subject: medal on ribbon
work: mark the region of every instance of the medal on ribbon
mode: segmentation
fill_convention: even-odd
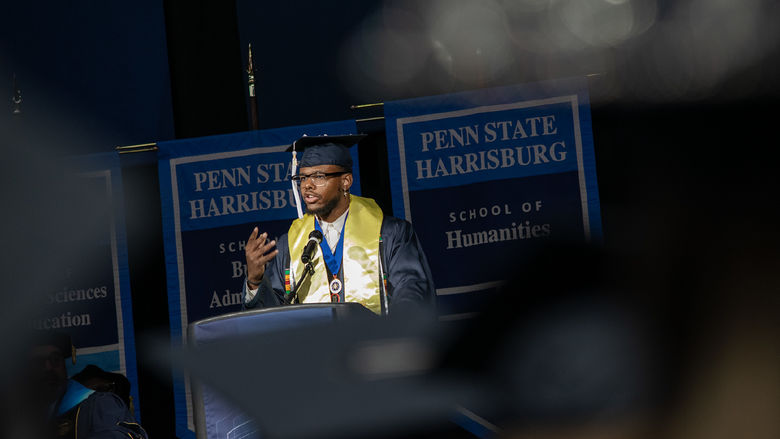
[[[330,292],[331,296],[331,302],[340,302],[340,294],[342,290],[343,286],[342,282],[338,278],[335,274],[329,285]]]
[[[340,302],[340,294],[343,289],[343,282],[337,277],[341,267],[343,253],[344,235],[344,228],[346,224],[346,217],[344,223],[335,251],[331,251],[330,247],[324,238],[320,243],[320,245],[324,260],[329,270],[333,277],[329,284],[329,288],[332,302]],[[318,221],[315,221],[315,229],[324,234],[324,233]]]

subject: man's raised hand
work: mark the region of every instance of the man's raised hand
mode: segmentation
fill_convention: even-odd
[[[266,263],[272,259],[278,254],[278,250],[270,251],[276,244],[275,240],[267,241],[267,232],[259,235],[259,230],[256,226],[250,235],[245,248],[245,254],[247,266],[247,278],[250,288],[254,288],[260,284],[264,274]]]

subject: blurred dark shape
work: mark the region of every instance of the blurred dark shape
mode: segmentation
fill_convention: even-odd
[[[189,323],[186,337],[187,345],[191,347],[202,347],[214,342],[229,340],[239,336],[247,336],[261,337],[265,334],[292,328],[348,318],[378,318],[376,314],[357,303],[316,303],[309,304],[240,311],[212,317]],[[193,416],[196,438],[227,438],[239,437],[247,439],[259,437],[258,427],[254,419],[232,405],[198,380],[191,380],[190,385],[192,397]],[[237,358],[226,357],[221,360],[228,363],[242,361],[243,355]]]
[[[430,318],[410,316],[372,320],[352,320],[221,342],[173,354],[174,368],[186,370],[254,416],[267,437],[404,437],[416,434],[451,436],[468,432],[451,421],[463,423],[463,410],[512,425],[519,420],[569,420],[598,413],[611,414],[637,409],[645,396],[646,377],[643,335],[629,311],[603,297],[603,260],[591,247],[545,246],[524,265],[522,283],[511,284],[482,317],[453,332],[431,322]],[[236,364],[226,364],[225,359],[238,359]],[[523,294],[515,293],[518,286],[522,285]]]
[[[500,426],[507,437],[752,437],[773,438],[780,434],[780,370],[778,313],[780,306],[776,265],[780,260],[774,228],[777,209],[745,202],[767,188],[751,187],[756,193],[712,191],[703,196],[717,198],[718,203],[691,206],[659,205],[641,222],[620,224],[611,234],[612,240],[602,247],[556,242],[539,248],[514,264],[522,273],[507,284],[499,298],[476,319],[463,327],[442,356],[441,369],[455,380],[477,379],[492,397],[490,406],[478,412]],[[740,205],[740,209],[724,212],[726,205]],[[702,173],[690,171],[691,180]],[[685,200],[678,187],[676,196]]]
[[[32,119],[29,110],[20,115],[14,116],[8,113],[0,119],[0,146],[4,152],[0,163],[0,202],[5,212],[0,218],[0,240],[3,244],[3,252],[0,256],[3,284],[2,306],[0,310],[0,347],[7,361],[0,362],[0,427],[0,436],[7,437],[26,416],[18,413],[23,408],[19,403],[29,391],[19,378],[27,375],[29,363],[29,348],[37,343],[38,330],[32,329],[50,301],[50,294],[62,288],[68,269],[85,270],[93,258],[89,245],[101,238],[100,219],[93,215],[104,203],[80,191],[79,179],[69,167],[72,139],[68,138],[54,121],[63,119],[41,117]]]
[[[409,318],[346,321],[276,333],[265,337],[246,338],[173,354],[175,369],[186,370],[218,389],[258,420],[266,437],[454,437],[461,435],[520,437],[683,437],[706,437],[723,426],[733,435],[748,433],[767,438],[779,428],[772,410],[780,404],[778,358],[767,349],[777,342],[777,323],[766,306],[778,303],[756,288],[744,303],[731,287],[767,274],[744,270],[733,261],[714,265],[718,258],[704,242],[678,240],[678,252],[697,254],[698,262],[686,265],[669,259],[667,251],[645,251],[637,260],[633,240],[610,246],[549,242],[531,249],[526,257],[513,261],[518,274],[477,318],[452,327]],[[740,420],[742,404],[751,407],[752,426]],[[468,433],[467,426],[472,419],[481,419],[481,433]],[[721,271],[702,278],[702,267],[711,263]],[[235,364],[225,364],[224,358],[243,358]],[[721,308],[735,300],[741,306]],[[745,312],[752,313],[754,320],[744,320]],[[744,397],[739,403],[723,397]]]
[[[476,380],[491,396],[491,404],[483,409],[483,415],[505,428],[532,425],[567,425],[598,420],[613,420],[643,412],[665,397],[664,386],[671,378],[661,350],[670,348],[655,326],[654,310],[636,289],[622,283],[623,270],[621,261],[600,247],[576,243],[549,242],[538,246],[516,265],[521,274],[506,283],[496,300],[475,319],[459,329],[442,353],[439,371],[458,380]]]
[[[11,98],[12,106],[12,114],[17,115],[22,113],[21,107],[22,99],[21,91],[17,84],[16,76],[14,73],[13,78],[13,97]]]
[[[340,60],[331,64],[339,71],[345,92],[359,102],[373,102],[379,96],[391,100],[478,88],[594,74],[602,76],[598,86],[591,91],[591,101],[597,103],[619,102],[641,105],[660,102],[675,104],[705,99],[722,100],[778,96],[778,32],[771,24],[777,21],[779,9],[772,2],[753,0],[739,2],[690,0],[572,0],[492,1],[439,0],[424,2],[402,1],[382,2],[352,26],[350,34],[340,42]],[[755,33],[752,29],[766,29],[765,33]]]
[[[264,437],[371,437],[410,430],[409,426],[424,427],[447,420],[453,412],[453,401],[463,399],[474,390],[466,383],[445,382],[427,374],[435,351],[430,339],[420,334],[428,334],[433,323],[429,316],[416,316],[410,312],[401,319],[378,319],[352,318],[325,325],[318,324],[213,343],[198,348],[174,352],[172,359],[174,370],[186,371],[211,388],[219,391],[257,421]],[[161,347],[161,355],[168,356],[168,347]]]

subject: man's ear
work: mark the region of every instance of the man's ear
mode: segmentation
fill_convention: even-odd
[[[342,185],[341,189],[344,191],[348,191],[351,187],[353,183],[353,175],[350,173],[343,175],[342,181]]]

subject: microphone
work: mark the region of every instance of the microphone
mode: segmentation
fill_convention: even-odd
[[[317,230],[313,230],[309,235],[309,240],[306,245],[302,253],[301,258],[301,262],[307,265],[315,254],[316,254],[316,250],[321,242],[323,238],[323,236],[321,232]]]

